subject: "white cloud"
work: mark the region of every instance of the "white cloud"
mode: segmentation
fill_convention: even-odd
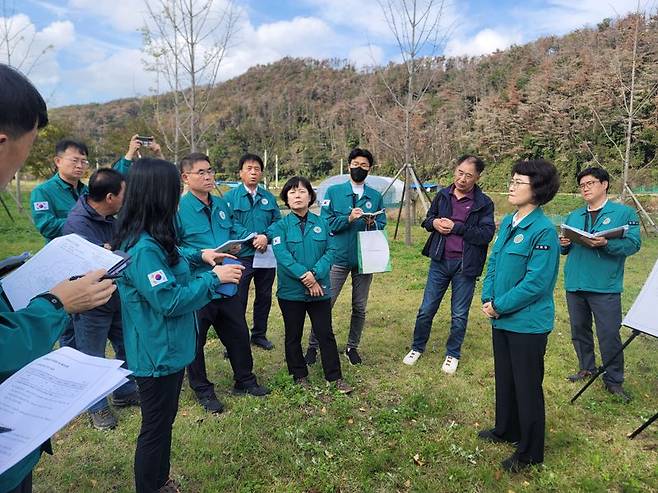
[[[69,8],[75,10],[79,13],[90,14],[97,17],[119,31],[126,32],[134,31],[140,28],[144,25],[144,15],[146,10],[143,0],[69,0],[68,5]]]
[[[468,38],[459,38],[455,37],[449,40],[444,53],[448,56],[477,56],[491,53],[497,50],[502,50],[512,45],[512,44],[521,42],[521,36],[519,33],[507,32],[503,33],[492,29],[487,28],[478,32],[475,36]]]
[[[382,64],[384,60],[384,51],[380,46],[374,45],[369,45],[365,46],[359,46],[352,49],[350,51],[347,58],[358,67],[369,67]]]

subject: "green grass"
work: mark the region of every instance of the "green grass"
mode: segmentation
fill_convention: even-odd
[[[561,278],[556,289],[556,326],[548,341],[545,386],[547,422],[546,458],[544,465],[515,476],[500,472],[499,463],[513,451],[509,446],[478,442],[475,432],[492,424],[494,417],[494,380],[489,324],[479,310],[479,294],[475,296],[458,374],[449,378],[440,372],[449,318],[449,303],[444,302],[437,315],[427,352],[413,368],[400,363],[409,348],[414,321],[424,287],[428,261],[419,253],[426,234],[415,226],[413,247],[392,240],[393,272],[376,276],[371,290],[367,323],[361,346],[365,365],[352,368],[342,359],[345,378],[357,389],[351,397],[340,396],[326,389],[319,364],[311,369],[312,391],[306,392],[294,387],[284,367],[282,322],[278,306],[273,306],[269,334],[277,348],[272,352],[254,350],[255,372],[274,391],[265,399],[230,397],[231,374],[218,338],[210,338],[206,350],[209,374],[228,410],[218,417],[206,415],[196,403],[185,383],[174,431],[172,473],[186,492],[417,492],[488,491],[543,492],[658,491],[658,424],[648,429],[632,442],[625,436],[655,412],[658,383],[657,340],[641,336],[626,350],[626,387],[636,398],[627,406],[606,394],[598,381],[572,406],[568,401],[579,388],[564,379],[578,368],[570,337]],[[44,456],[35,471],[35,492],[99,491],[131,492],[133,452],[140,421],[138,409],[119,410],[120,425],[111,433],[93,430],[83,415],[53,437],[55,456]],[[645,239],[642,251],[628,260],[623,305],[628,310],[658,255],[658,238]],[[12,226],[0,210],[0,255],[38,249],[43,244],[24,215]],[[349,284],[334,309],[334,325],[340,349],[344,346],[349,320]]]

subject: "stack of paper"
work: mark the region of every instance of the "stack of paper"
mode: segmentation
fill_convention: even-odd
[[[592,239],[603,237],[609,239],[623,238],[628,230],[628,225],[626,225],[602,231],[592,233],[564,224],[560,225],[563,236],[577,243],[587,245],[583,242],[583,238]]]
[[[125,254],[118,254],[90,242],[75,234],[71,234],[54,239],[23,265],[6,276],[1,281],[3,290],[14,311],[25,308],[33,297],[49,290],[60,282],[75,276],[81,275],[93,270],[102,269],[118,273],[126,264]]]
[[[235,240],[229,240],[225,242],[214,250],[219,253],[229,253],[233,247],[241,247],[243,243],[248,242],[253,239],[256,235],[254,232],[244,238]]]
[[[89,356],[68,347],[63,347],[36,360],[21,369],[0,385],[0,429],[10,429],[0,434],[0,475],[42,444],[79,414],[96,402],[127,382],[127,377],[131,372],[120,367],[122,361]]]

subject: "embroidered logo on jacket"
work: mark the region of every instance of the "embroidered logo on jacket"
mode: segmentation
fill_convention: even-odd
[[[168,280],[163,270],[159,270],[148,274],[148,279],[151,285],[151,287],[154,287],[167,281]]]
[[[321,204],[321,206],[325,207],[330,205],[331,200],[327,199],[324,199]]]
[[[601,223],[605,225],[610,224],[611,220],[609,217],[606,217]]]
[[[263,205],[267,205],[269,202],[267,198],[263,198],[262,200],[261,198],[261,204]]]
[[[313,228],[313,231],[316,233],[320,233],[322,232],[322,228],[318,226],[317,226]]]
[[[275,246],[281,243],[281,239],[280,236],[276,236],[278,237],[274,237],[272,241],[272,245]]]
[[[36,211],[40,211],[49,210],[49,203],[46,201],[42,201],[40,202],[35,202],[34,205],[34,210]]]
[[[226,219],[226,215],[224,211],[219,211],[219,216],[222,220]]]
[[[515,236],[513,241],[514,241],[515,244],[517,244],[521,243],[524,239],[524,238],[523,234],[519,234]]]

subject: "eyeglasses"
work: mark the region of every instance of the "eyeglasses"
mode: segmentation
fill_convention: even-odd
[[[470,180],[474,178],[474,175],[470,173],[466,173],[460,170],[456,170],[455,172],[455,176],[459,179],[460,178],[465,178],[468,180]]]
[[[361,169],[368,170],[370,169],[370,164],[368,163],[363,163],[355,161],[351,161],[353,162],[350,162],[350,167],[357,168],[355,167],[360,167]]]
[[[203,178],[207,176],[212,177],[216,174],[215,170],[211,169],[206,169],[204,170],[192,171],[188,171],[184,172],[187,174],[191,174],[199,176],[201,178]]]
[[[66,160],[70,162],[75,166],[80,165],[84,166],[88,166],[89,165],[89,161],[85,159],[72,158],[66,157],[61,157],[61,159]]]
[[[529,185],[532,183],[516,180],[510,180],[508,183],[508,188],[517,188],[522,185]]]
[[[589,181],[579,184],[579,188],[582,190],[588,189],[592,187],[594,184],[599,183],[600,183],[600,180],[592,180],[590,181]]]

